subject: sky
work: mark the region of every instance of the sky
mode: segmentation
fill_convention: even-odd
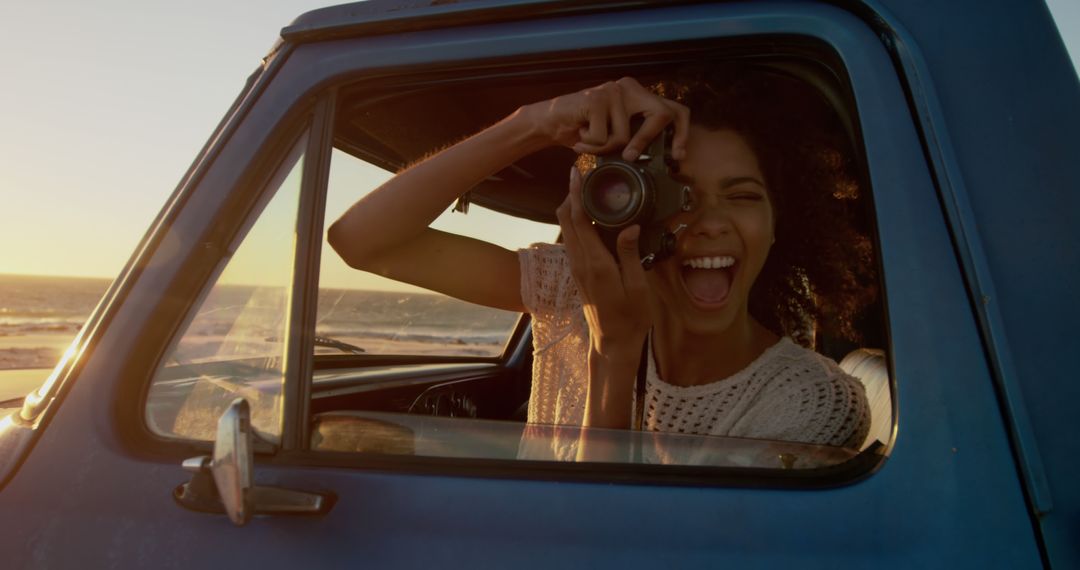
[[[0,273],[115,277],[259,61],[273,45],[280,29],[301,13],[333,2],[289,0],[251,2],[127,0],[59,1],[2,0],[0,18],[6,25],[0,40],[0,126]]]
[[[168,2],[153,0],[50,1],[4,0],[0,4],[0,20],[7,25],[0,37],[0,238],[0,273],[115,277],[252,71],[275,42],[279,30],[305,11],[335,3],[315,0],[209,1]],[[1075,62],[1080,60],[1080,0],[1050,0],[1049,5]],[[344,275],[343,267],[331,272]]]

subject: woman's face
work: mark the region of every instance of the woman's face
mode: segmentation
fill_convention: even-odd
[[[690,211],[676,214],[667,222],[670,230],[683,223],[687,227],[680,232],[676,254],[657,265],[650,278],[662,309],[661,321],[675,320],[673,324],[695,334],[713,334],[725,332],[734,324],[746,324],[750,291],[767,258],[774,237],[774,213],[757,157],[740,134],[730,130],[712,131],[692,125],[687,148],[687,156],[680,164],[678,178],[692,187],[694,203]]]

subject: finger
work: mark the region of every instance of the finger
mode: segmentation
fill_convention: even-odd
[[[609,118],[607,97],[602,91],[593,91],[586,95],[584,112],[587,125],[579,129],[580,140],[583,145],[602,146],[608,142],[608,118]]]
[[[588,272],[588,259],[582,252],[577,230],[571,218],[571,208],[572,196],[569,192],[563,202],[556,210],[556,214],[561,230],[563,242],[571,272],[575,279],[579,284],[579,289]],[[574,180],[577,169],[572,166],[571,177],[571,187],[575,184]]]
[[[624,146],[630,138],[630,118],[627,113],[621,90],[616,87],[614,94],[610,102],[609,109],[610,132],[608,141],[603,150],[598,152],[610,152]]]
[[[578,240],[575,229],[570,219],[571,201],[571,195],[568,193],[565,199],[556,210],[556,215],[561,232],[562,240],[564,247],[567,251],[569,257],[573,251],[578,249]],[[570,261],[574,260],[573,255]]]
[[[568,193],[561,204],[557,207],[556,212],[557,221],[560,227],[562,236],[564,243],[568,239],[573,236],[573,228],[570,224],[570,194]]]
[[[578,142],[572,146],[572,150],[576,153],[581,154],[591,154],[596,155],[603,154],[605,146],[603,145],[594,145]]]
[[[616,250],[620,264],[620,269],[623,285],[627,298],[635,300],[644,300],[648,291],[648,286],[646,274],[641,264],[639,247],[640,231],[640,226],[634,225],[623,230],[618,236],[616,242]]]
[[[671,122],[674,117],[672,110],[657,97],[656,107],[645,113],[642,125],[629,141],[622,155],[625,160],[632,161],[637,159],[653,139]]]
[[[674,135],[671,142],[671,156],[676,160],[681,160],[685,159],[687,142],[689,137],[690,123],[690,113],[687,107],[674,101],[666,100],[666,104],[674,114]]]
[[[608,102],[608,121],[606,139],[602,142],[587,143],[582,141],[572,147],[577,153],[604,154],[612,152],[624,146],[629,139],[630,133],[630,118],[627,113],[625,104],[620,93],[617,89]]]

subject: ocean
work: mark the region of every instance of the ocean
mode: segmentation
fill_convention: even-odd
[[[0,337],[40,333],[60,333],[73,335],[78,332],[85,319],[104,293],[110,282],[106,279],[9,275],[0,275]]]
[[[336,289],[320,290],[316,334],[358,346],[372,354],[438,354],[494,356],[500,353],[518,318],[516,313],[482,307],[435,294]],[[109,285],[109,279],[0,275],[0,369],[51,368],[79,330]],[[238,285],[216,287],[189,327],[190,334],[209,339],[226,337],[236,332],[239,322],[249,327],[251,308],[272,309],[270,317],[257,333],[272,336],[280,326],[281,303],[266,305],[265,299],[284,298],[280,293],[267,295],[266,289]],[[333,353],[336,349],[320,347],[318,353]]]
[[[335,338],[362,338],[424,342],[439,345],[478,346],[496,346],[500,349],[517,322],[518,314],[475,305],[437,294],[409,294],[375,291],[329,289],[320,291],[316,330],[317,335]]]
[[[110,280],[105,279],[5,275],[0,275],[0,369],[51,368],[80,329],[87,317],[108,287]]]

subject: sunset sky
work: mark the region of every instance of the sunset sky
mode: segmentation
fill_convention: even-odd
[[[0,97],[0,273],[114,277],[252,71],[277,38],[278,30],[302,12],[335,3],[317,0],[275,0],[239,2],[200,0],[177,2],[103,0],[95,2],[56,1],[0,3],[0,20],[6,24],[0,39],[0,65],[4,85]],[[1054,0],[1049,2],[1075,61],[1080,57],[1080,0]]]
[[[277,38],[279,30],[302,12],[333,3],[319,0],[278,0],[251,2],[102,0],[93,2],[43,0],[0,2],[0,20],[6,23],[0,39],[0,68],[4,75],[0,98],[0,204],[0,273],[113,277],[119,271],[156,214],[243,85]]]

